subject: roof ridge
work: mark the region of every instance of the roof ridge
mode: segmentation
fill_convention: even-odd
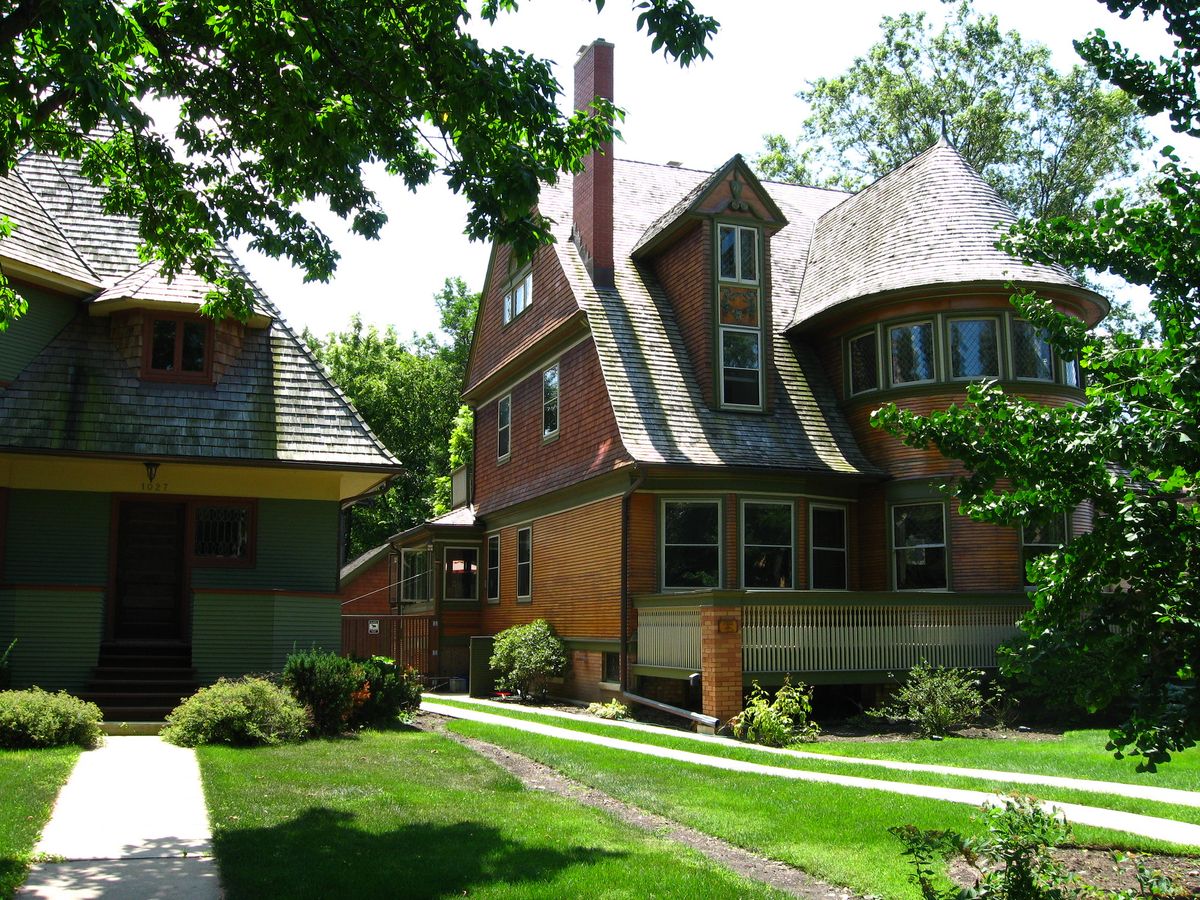
[[[103,279],[61,228],[56,217],[49,212],[38,193],[34,188],[21,174],[17,165],[13,165],[8,174],[15,177],[24,187],[55,230],[61,237],[87,271],[95,277],[98,285],[104,287],[105,283]]]

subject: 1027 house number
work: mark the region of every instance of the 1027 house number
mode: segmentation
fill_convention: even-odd
[[[167,482],[147,481],[143,481],[141,484],[141,490],[144,492],[166,492],[169,486]]]

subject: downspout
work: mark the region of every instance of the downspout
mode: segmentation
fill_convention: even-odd
[[[644,484],[645,476],[635,465],[634,470],[636,474],[630,486],[622,495],[622,536],[621,559],[620,616],[620,639],[619,648],[620,690],[623,695],[628,692],[628,644],[629,606],[630,600],[628,588],[629,538],[631,497]]]

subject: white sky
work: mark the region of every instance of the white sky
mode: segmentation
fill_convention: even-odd
[[[475,33],[483,44],[513,46],[558,61],[556,71],[569,105],[572,88],[571,68],[578,48],[599,36],[615,43],[615,101],[627,112],[616,157],[663,163],[674,159],[691,168],[713,169],[739,151],[749,160],[761,151],[763,134],[777,132],[795,137],[807,110],[794,93],[813,79],[840,74],[879,37],[879,18],[923,7],[937,22],[949,8],[936,0],[857,0],[835,4],[786,0],[694,0],[697,8],[721,22],[711,58],[685,69],[650,54],[649,39],[635,29],[636,17],[627,0],[610,0],[599,15],[589,0],[525,0],[517,14],[503,15],[494,28],[475,20]],[[488,245],[469,242],[463,234],[467,205],[439,182],[411,194],[399,181],[376,171],[369,183],[379,193],[390,219],[377,242],[350,235],[334,215],[307,210],[333,239],[343,258],[332,283],[303,284],[300,272],[283,262],[238,248],[251,273],[297,329],[307,326],[320,335],[345,328],[355,311],[368,323],[395,326],[402,336],[437,329],[437,312],[432,299],[447,276],[460,276],[474,291],[482,288]],[[1136,52],[1152,56],[1171,50],[1161,22],[1122,21],[1095,0],[976,0],[977,11],[998,14],[1002,28],[1048,45],[1060,70],[1079,62],[1070,41],[1098,27]],[[1152,130],[1166,140],[1169,131],[1157,122]]]

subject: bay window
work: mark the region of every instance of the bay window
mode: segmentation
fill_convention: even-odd
[[[810,587],[815,590],[844,590],[847,586],[847,555],[846,510],[842,507],[815,505],[810,505]]]
[[[743,547],[742,570],[743,587],[763,589],[791,589],[794,583],[793,546],[793,528],[794,508],[791,502],[775,501],[745,501],[742,506]]]
[[[897,590],[944,589],[948,586],[945,530],[945,506],[941,502],[893,506],[892,511],[892,540],[895,586]]]
[[[891,381],[893,385],[932,381],[935,377],[934,329],[931,322],[923,322],[891,326],[888,330],[888,339],[891,362]]]
[[[997,320],[989,318],[976,319],[953,319],[948,322],[950,365],[950,376],[956,379],[976,379],[1000,376],[1000,357],[998,337]]]
[[[712,588],[720,586],[720,506],[717,500],[667,500],[663,502],[662,551],[663,589]]]

